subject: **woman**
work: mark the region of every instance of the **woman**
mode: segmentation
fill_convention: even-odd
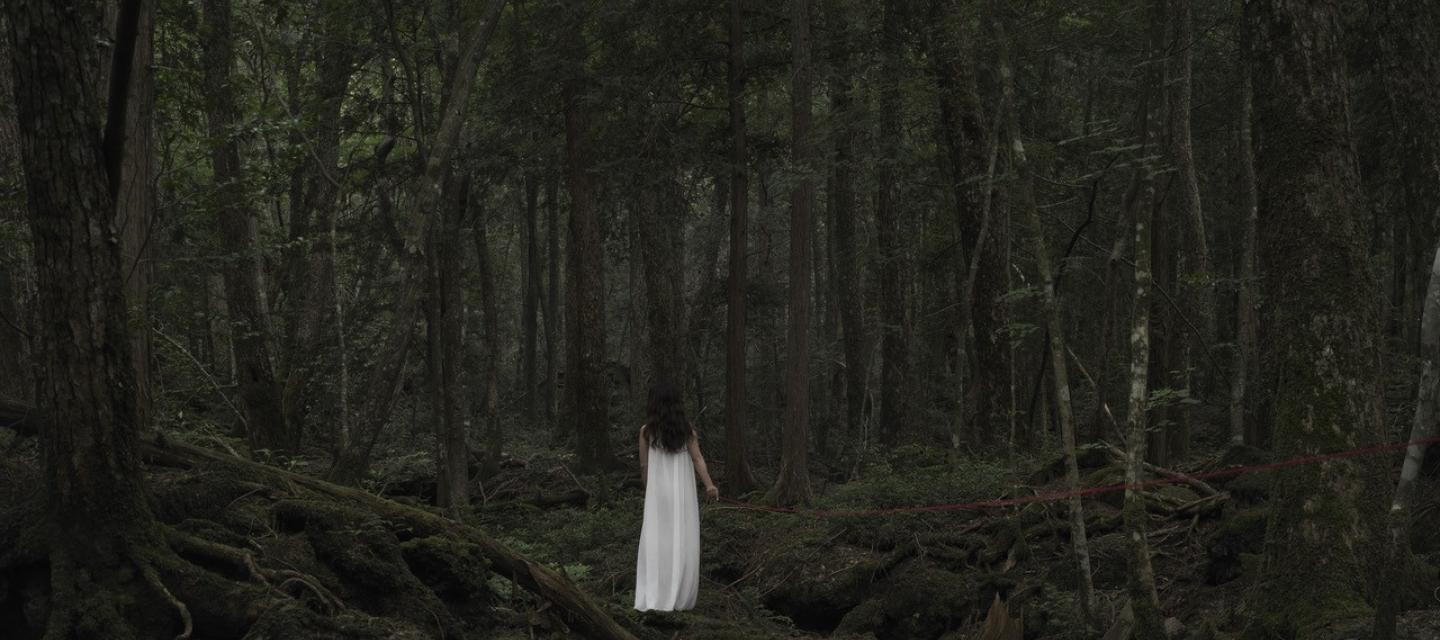
[[[638,441],[641,477],[645,487],[644,517],[637,556],[635,610],[685,610],[694,607],[698,590],[699,570],[699,516],[695,484],[697,473],[710,499],[718,499],[718,490],[712,481],[699,448],[697,434],[685,417],[678,388],[668,383],[660,383],[649,389],[648,422],[640,428]]]

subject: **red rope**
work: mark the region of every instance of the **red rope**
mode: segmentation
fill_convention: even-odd
[[[830,517],[871,516],[905,513],[924,513],[950,511],[977,511],[1040,502],[1051,502],[1077,497],[1086,497],[1121,491],[1131,487],[1140,488],[1258,472],[1355,457],[1410,447],[1440,443],[1440,435],[1414,441],[1391,443],[1337,452],[1297,457],[1275,462],[1248,466],[1238,466],[1190,475],[1180,474],[1175,477],[1156,478],[1133,484],[1119,483],[1075,490],[1065,490],[1020,497],[992,499],[961,503],[875,509],[845,510],[828,510],[760,505],[724,497],[719,500],[740,509],[777,513],[786,513],[823,518]]]

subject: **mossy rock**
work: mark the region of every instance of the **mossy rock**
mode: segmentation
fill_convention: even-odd
[[[840,545],[813,556],[796,555],[789,558],[788,567],[774,566],[770,579],[780,579],[763,601],[766,607],[790,618],[797,627],[812,631],[828,631],[834,628],[846,614],[864,600],[880,567],[880,557],[875,553],[846,545]]]
[[[886,582],[882,597],[885,624],[875,633],[882,640],[937,638],[960,627],[977,609],[976,595],[978,591],[974,575],[949,572],[934,567],[920,559],[912,559],[896,569]]]
[[[885,621],[884,612],[884,604],[881,598],[872,598],[866,600],[846,613],[841,619],[834,631],[834,635],[872,634],[882,627]]]

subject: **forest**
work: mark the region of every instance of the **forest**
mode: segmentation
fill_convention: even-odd
[[[0,639],[691,639],[1440,640],[1440,455],[1425,455],[1440,432],[1440,2],[1401,0],[0,0]],[[637,610],[637,553],[647,501],[647,392],[660,382],[675,386],[720,498],[699,497],[698,601],[681,611]]]

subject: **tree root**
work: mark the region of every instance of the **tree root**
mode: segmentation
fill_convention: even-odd
[[[331,560],[350,562],[345,555],[367,552],[337,539],[323,542],[333,536],[324,533],[327,511],[346,510],[367,513],[408,538],[437,537],[461,542],[474,548],[489,564],[492,571],[553,604],[573,631],[590,638],[634,640],[634,635],[616,622],[609,614],[563,576],[505,547],[480,530],[419,508],[402,505],[354,488],[340,486],[298,474],[182,444],[169,443],[163,446],[147,442],[142,445],[143,457],[177,468],[228,468],[250,482],[259,482],[298,495],[303,491],[325,499],[323,505],[306,505],[307,500],[281,500],[272,509],[281,521],[298,520],[305,522],[317,517],[317,536],[311,542],[322,542],[321,553],[341,554]],[[232,568],[236,575],[247,576],[254,574],[253,561],[247,562],[244,552],[180,532],[166,536],[184,552]],[[325,590],[321,580],[307,579],[304,583],[328,609],[342,601]],[[393,580],[397,576],[381,573],[369,577],[374,580]],[[283,585],[291,576],[278,579],[262,570],[260,574]],[[429,589],[416,581],[415,587]],[[377,560],[392,563],[395,558]]]
[[[156,569],[152,564],[145,562],[140,567],[141,574],[149,585],[177,610],[183,624],[183,631],[174,640],[189,640],[193,631],[193,621],[188,607],[173,595],[163,583]]]

